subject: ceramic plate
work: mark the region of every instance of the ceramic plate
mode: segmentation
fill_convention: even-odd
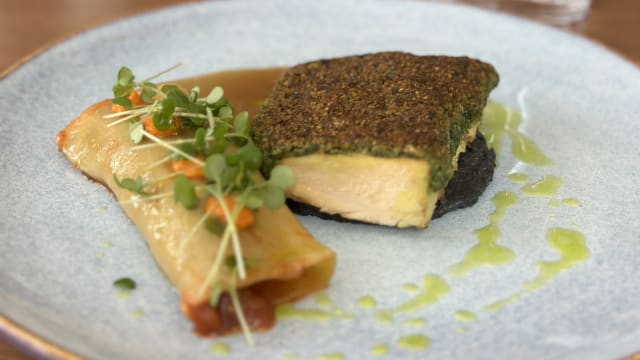
[[[614,359],[640,350],[640,257],[639,194],[640,70],[605,49],[575,36],[525,21],[462,6],[408,1],[239,2],[222,1],[171,8],[134,17],[85,32],[49,49],[5,77],[0,83],[0,181],[2,250],[0,254],[0,311],[6,333],[14,324],[59,347],[84,357],[110,359],[170,358],[212,359],[211,344],[221,340],[231,348],[227,358],[331,358],[358,359],[372,357],[371,346],[386,343],[389,358],[466,358],[489,359],[539,358]],[[534,141],[555,164],[545,167],[527,165],[513,156],[506,136],[494,180],[476,206],[437,219],[426,230],[401,230],[300,218],[311,232],[338,253],[338,267],[330,288],[324,292],[331,305],[312,297],[297,304],[298,308],[322,310],[333,315],[326,321],[282,320],[272,331],[256,335],[256,347],[248,348],[240,335],[217,340],[197,338],[179,311],[179,296],[162,276],[138,233],[107,190],[88,181],[59,154],[53,141],[57,132],[89,105],[109,96],[117,68],[126,64],[143,77],[180,61],[185,64],[168,77],[177,78],[226,69],[284,66],[314,59],[383,50],[401,50],[421,54],[469,55],[493,63],[502,79],[490,98],[523,114],[524,119],[517,131]],[[478,242],[473,232],[487,224],[494,207],[491,198],[499,191],[512,191],[519,199],[499,223],[501,234],[496,243],[514,252],[515,260],[503,266],[483,266],[459,278],[448,271]],[[524,282],[537,276],[539,261],[556,261],[560,255],[545,238],[550,229],[559,227],[583,234],[590,255],[585,261],[577,262],[545,285],[496,311],[486,311],[485,306],[518,292]],[[421,290],[424,275],[435,274],[448,285],[449,293],[413,313],[396,315],[392,322],[381,321],[378,310],[391,309],[419,296],[404,284],[415,284]],[[530,197],[507,175],[513,172],[528,174],[531,183],[548,174],[564,180],[555,197]],[[117,298],[111,282],[124,275],[135,279],[139,285],[130,298]],[[411,334],[430,339],[430,345],[412,350],[398,343]],[[378,300],[376,309],[363,309],[357,300],[366,294]],[[471,311],[477,319],[465,322],[458,310]],[[565,198],[578,199],[579,206],[562,205]],[[422,319],[426,322],[405,323],[410,319]]]

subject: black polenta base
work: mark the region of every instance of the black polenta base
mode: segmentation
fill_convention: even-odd
[[[495,166],[495,154],[493,150],[488,148],[484,138],[479,131],[475,140],[467,146],[466,151],[459,155],[458,168],[445,189],[443,197],[437,203],[432,219],[438,218],[451,211],[462,208],[471,206],[475,204],[492,179]],[[363,223],[359,221],[344,218],[336,214],[330,214],[322,212],[316,207],[289,199],[287,199],[287,205],[297,215],[314,216],[324,219],[334,220],[340,222]]]

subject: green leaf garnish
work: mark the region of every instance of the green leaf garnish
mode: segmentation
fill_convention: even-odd
[[[237,266],[237,262],[238,260],[235,255],[227,255],[224,260],[224,264],[228,269],[232,270],[236,268]],[[244,257],[242,259],[245,264],[245,265],[250,266],[256,265],[262,262],[261,259],[251,258],[251,259]]]
[[[179,144],[174,147],[176,148],[181,151],[181,152],[194,157],[198,154],[198,149],[197,149],[195,144],[193,143],[182,143],[184,144]],[[184,159],[185,157],[179,153],[175,151],[170,151],[170,155],[172,159],[177,160]]]
[[[218,111],[218,116],[219,118],[227,120],[233,118],[233,109],[229,106],[222,106]]]
[[[117,79],[118,83],[119,84],[123,86],[129,85],[133,82],[134,78],[134,76],[132,72],[128,67],[124,66],[122,67],[121,67],[117,75]]]
[[[234,128],[236,132],[241,134],[243,135],[247,135],[249,131],[249,121],[248,112],[244,111],[238,114],[235,119],[234,124]]]
[[[226,224],[216,217],[210,217],[205,221],[205,226],[207,230],[214,234],[219,236],[223,234],[226,228]]]
[[[223,171],[220,180],[222,186],[225,187],[234,188],[239,182],[241,173],[241,169],[237,166],[227,166]]]
[[[154,101],[154,97],[156,94],[156,88],[155,84],[147,82],[143,84],[141,93],[141,97],[144,102],[151,103]]]
[[[199,97],[200,88],[198,86],[194,86],[191,90],[189,94],[189,101],[192,102],[196,102]]]
[[[125,96],[122,96],[112,99],[112,103],[123,106],[124,108],[128,109],[132,107],[131,101],[126,97]]]
[[[214,286],[211,292],[209,300],[209,305],[214,308],[217,307],[220,297],[222,293],[222,284],[221,282],[217,282]]]
[[[223,97],[224,93],[223,88],[222,88],[218,86],[214,87],[206,98],[206,103],[209,104],[214,104],[221,100]]]
[[[120,181],[116,175],[117,174],[113,174],[113,178],[115,183],[120,187],[143,196],[151,195],[143,190],[144,186],[143,182],[141,177],[139,176],[135,179],[125,178]]]
[[[261,197],[251,194],[253,195],[248,195],[244,201],[245,205],[246,206],[251,209],[258,209],[264,205],[264,202]]]
[[[115,84],[114,84],[112,88],[114,95],[116,98],[120,97],[124,97],[128,96],[133,89],[135,84],[133,82],[134,78],[133,74],[129,68],[123,66],[120,69],[117,76],[117,80]]]
[[[271,186],[277,187],[283,190],[286,190],[294,186],[296,181],[295,173],[289,167],[281,165],[276,165],[272,170],[268,182]]]
[[[119,97],[124,97],[128,96],[131,91],[134,88],[133,85],[122,85],[118,83],[116,83],[112,88],[113,93],[116,98]]]
[[[206,141],[206,132],[205,128],[198,128],[195,133],[195,140],[194,145],[198,152],[202,154],[207,154],[208,150],[208,145]]]
[[[224,155],[220,154],[213,154],[206,158],[204,172],[205,178],[211,181],[219,181],[219,180],[227,166],[226,161]]]
[[[183,108],[187,108],[193,103],[189,99],[188,95],[183,92],[180,88],[175,85],[164,85],[161,90],[165,94],[168,99],[172,99],[174,106]]]
[[[137,285],[135,281],[129,278],[121,278],[115,281],[114,281],[113,285],[121,290],[129,291],[134,290],[137,286]]]
[[[278,209],[284,204],[286,199],[284,191],[282,188],[271,185],[268,185],[264,187],[262,198],[265,206],[272,209]]]
[[[247,168],[251,170],[255,170],[259,169],[262,163],[262,159],[263,155],[260,149],[252,142],[249,142],[242,147],[238,152],[241,161],[245,164]]]
[[[233,153],[229,153],[225,155],[226,161],[228,165],[234,166],[240,164],[242,157],[240,153],[239,152],[235,152]]]
[[[153,123],[155,128],[160,131],[164,131],[169,129],[172,126],[173,122],[172,116],[175,110],[176,104],[174,98],[166,97],[161,103],[161,107],[158,111],[153,114]]]
[[[200,202],[195,192],[195,184],[191,182],[188,178],[183,175],[179,175],[175,177],[174,186],[174,201],[180,204],[187,209],[193,209],[199,206]]]
[[[129,124],[129,134],[130,138],[134,144],[136,144],[140,143],[144,136],[143,132],[144,128],[143,124],[140,122],[132,122],[132,120]]]

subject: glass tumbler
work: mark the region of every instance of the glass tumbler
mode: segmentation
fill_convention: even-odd
[[[587,18],[591,4],[591,0],[457,0],[461,2],[502,11],[530,18],[558,26],[566,26],[581,22]]]

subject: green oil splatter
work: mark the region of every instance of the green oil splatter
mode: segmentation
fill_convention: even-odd
[[[135,309],[135,310],[130,311],[130,315],[135,318],[140,318],[145,315],[144,314],[143,310],[139,309]]]
[[[339,352],[334,352],[336,353],[331,353],[323,354],[319,356],[319,360],[341,360],[345,359],[345,355],[344,354]]]
[[[384,343],[380,343],[375,345],[370,348],[370,352],[372,355],[379,356],[383,356],[389,353],[389,349],[388,345]]]
[[[590,254],[585,242],[584,236],[579,232],[572,230],[560,228],[551,228],[547,234],[547,240],[554,249],[560,253],[560,259],[553,261],[543,261],[538,263],[538,268],[539,272],[538,276],[524,284],[524,290],[533,290],[542,286],[551,280],[559,273],[589,258]]]
[[[542,177],[542,179],[534,183],[529,184],[522,187],[521,189],[523,193],[529,196],[542,197],[551,197],[555,196],[560,187],[564,181],[560,178],[556,176],[551,175],[547,175]]]
[[[416,318],[414,319],[408,319],[403,321],[402,324],[406,326],[413,327],[420,327],[425,326],[427,322],[424,319],[420,318]]]
[[[511,262],[515,256],[511,250],[497,243],[500,233],[498,225],[500,220],[504,217],[506,210],[517,203],[517,195],[512,192],[501,191],[495,194],[492,200],[495,206],[495,210],[490,216],[490,223],[482,228],[475,230],[474,233],[478,241],[466,254],[462,261],[454,265],[449,268],[449,274],[453,276],[460,277],[481,266],[494,265],[501,265]]]
[[[517,159],[525,163],[536,166],[548,166],[554,163],[547,157],[533,141],[529,139],[522,133],[518,129],[522,122],[522,118],[519,113],[509,108],[490,101],[484,109],[483,117],[480,129],[485,136],[488,146],[495,150],[496,154],[500,154],[502,139],[505,134],[511,139],[511,152]]]
[[[399,347],[406,350],[417,351],[425,350],[429,348],[431,344],[431,340],[427,337],[423,335],[419,334],[415,334],[411,335],[405,336],[398,339],[397,343]]]
[[[476,316],[473,312],[466,310],[457,310],[455,314],[456,319],[460,321],[467,322],[473,321],[476,320]]]
[[[567,198],[562,200],[562,204],[566,206],[572,207],[576,207],[581,205],[580,201],[574,198]]]
[[[430,274],[423,277],[423,287],[421,292],[417,294],[414,298],[402,304],[395,310],[399,313],[412,313],[422,308],[437,302],[441,298],[448,294],[450,291],[449,287],[440,276],[434,274]]]
[[[231,352],[231,348],[230,347],[227,343],[221,342],[217,342],[210,345],[210,349],[211,353],[217,356],[222,356],[227,355]]]
[[[331,300],[329,298],[326,294],[319,294],[315,296],[314,300],[317,305],[324,307],[330,307],[332,304]]]
[[[376,300],[372,296],[367,295],[360,297],[357,302],[357,304],[360,308],[365,309],[371,309],[375,308],[377,304]]]

